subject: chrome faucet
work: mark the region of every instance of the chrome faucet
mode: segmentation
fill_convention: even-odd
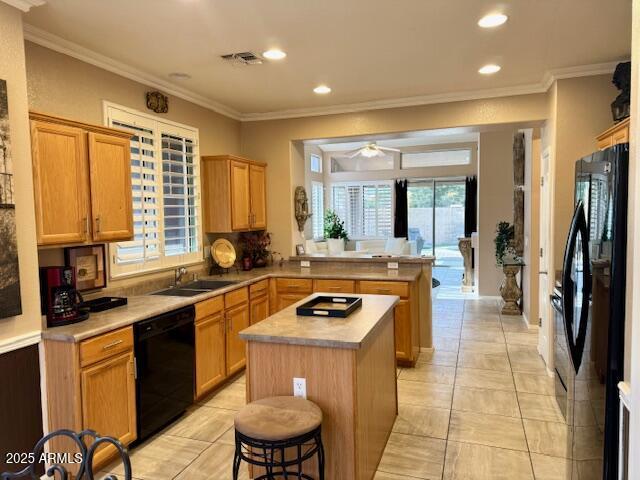
[[[187,275],[187,271],[186,267],[177,267],[175,271],[175,279],[176,285],[180,285],[182,281],[183,276]]]

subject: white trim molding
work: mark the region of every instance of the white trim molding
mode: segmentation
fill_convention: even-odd
[[[352,113],[374,110],[398,108],[445,103],[534,94],[545,93],[555,80],[612,73],[618,62],[612,62],[569,67],[545,72],[540,82],[518,86],[397,98],[310,108],[289,109],[266,112],[240,112],[215,100],[194,92],[162,78],[96,52],[29,24],[24,23],[24,36],[26,40],[80,60],[129,79],[157,89],[239,121],[260,121],[297,118]],[[34,5],[44,0],[0,0],[11,4],[30,3]]]
[[[44,5],[47,2],[44,0],[0,0],[7,4],[20,10],[23,12],[27,12],[33,7]]]
[[[0,355],[39,343],[41,339],[41,331],[37,330],[13,337],[10,338],[4,341],[0,341]]]

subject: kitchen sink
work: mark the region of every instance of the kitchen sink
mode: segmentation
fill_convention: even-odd
[[[183,284],[175,288],[186,289],[209,290],[214,290],[228,286],[237,283],[233,281],[211,280],[198,280],[187,284]]]
[[[167,289],[152,293],[152,295],[172,296],[189,297],[216,290],[238,282],[229,281],[207,280],[199,280],[193,282],[172,287]]]

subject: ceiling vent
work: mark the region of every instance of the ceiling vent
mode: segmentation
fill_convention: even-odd
[[[242,53],[237,53],[222,55],[221,57],[225,60],[236,65],[258,65],[263,63],[263,59],[259,56],[252,52],[240,52]]]

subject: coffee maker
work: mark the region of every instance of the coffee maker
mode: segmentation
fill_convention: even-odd
[[[80,308],[80,304],[84,301],[75,287],[75,272],[73,267],[65,266],[55,266],[53,267],[40,267],[40,274],[41,304],[42,314],[47,316],[47,327],[52,327],[70,324],[82,321],[88,318],[89,314],[88,310]]]

